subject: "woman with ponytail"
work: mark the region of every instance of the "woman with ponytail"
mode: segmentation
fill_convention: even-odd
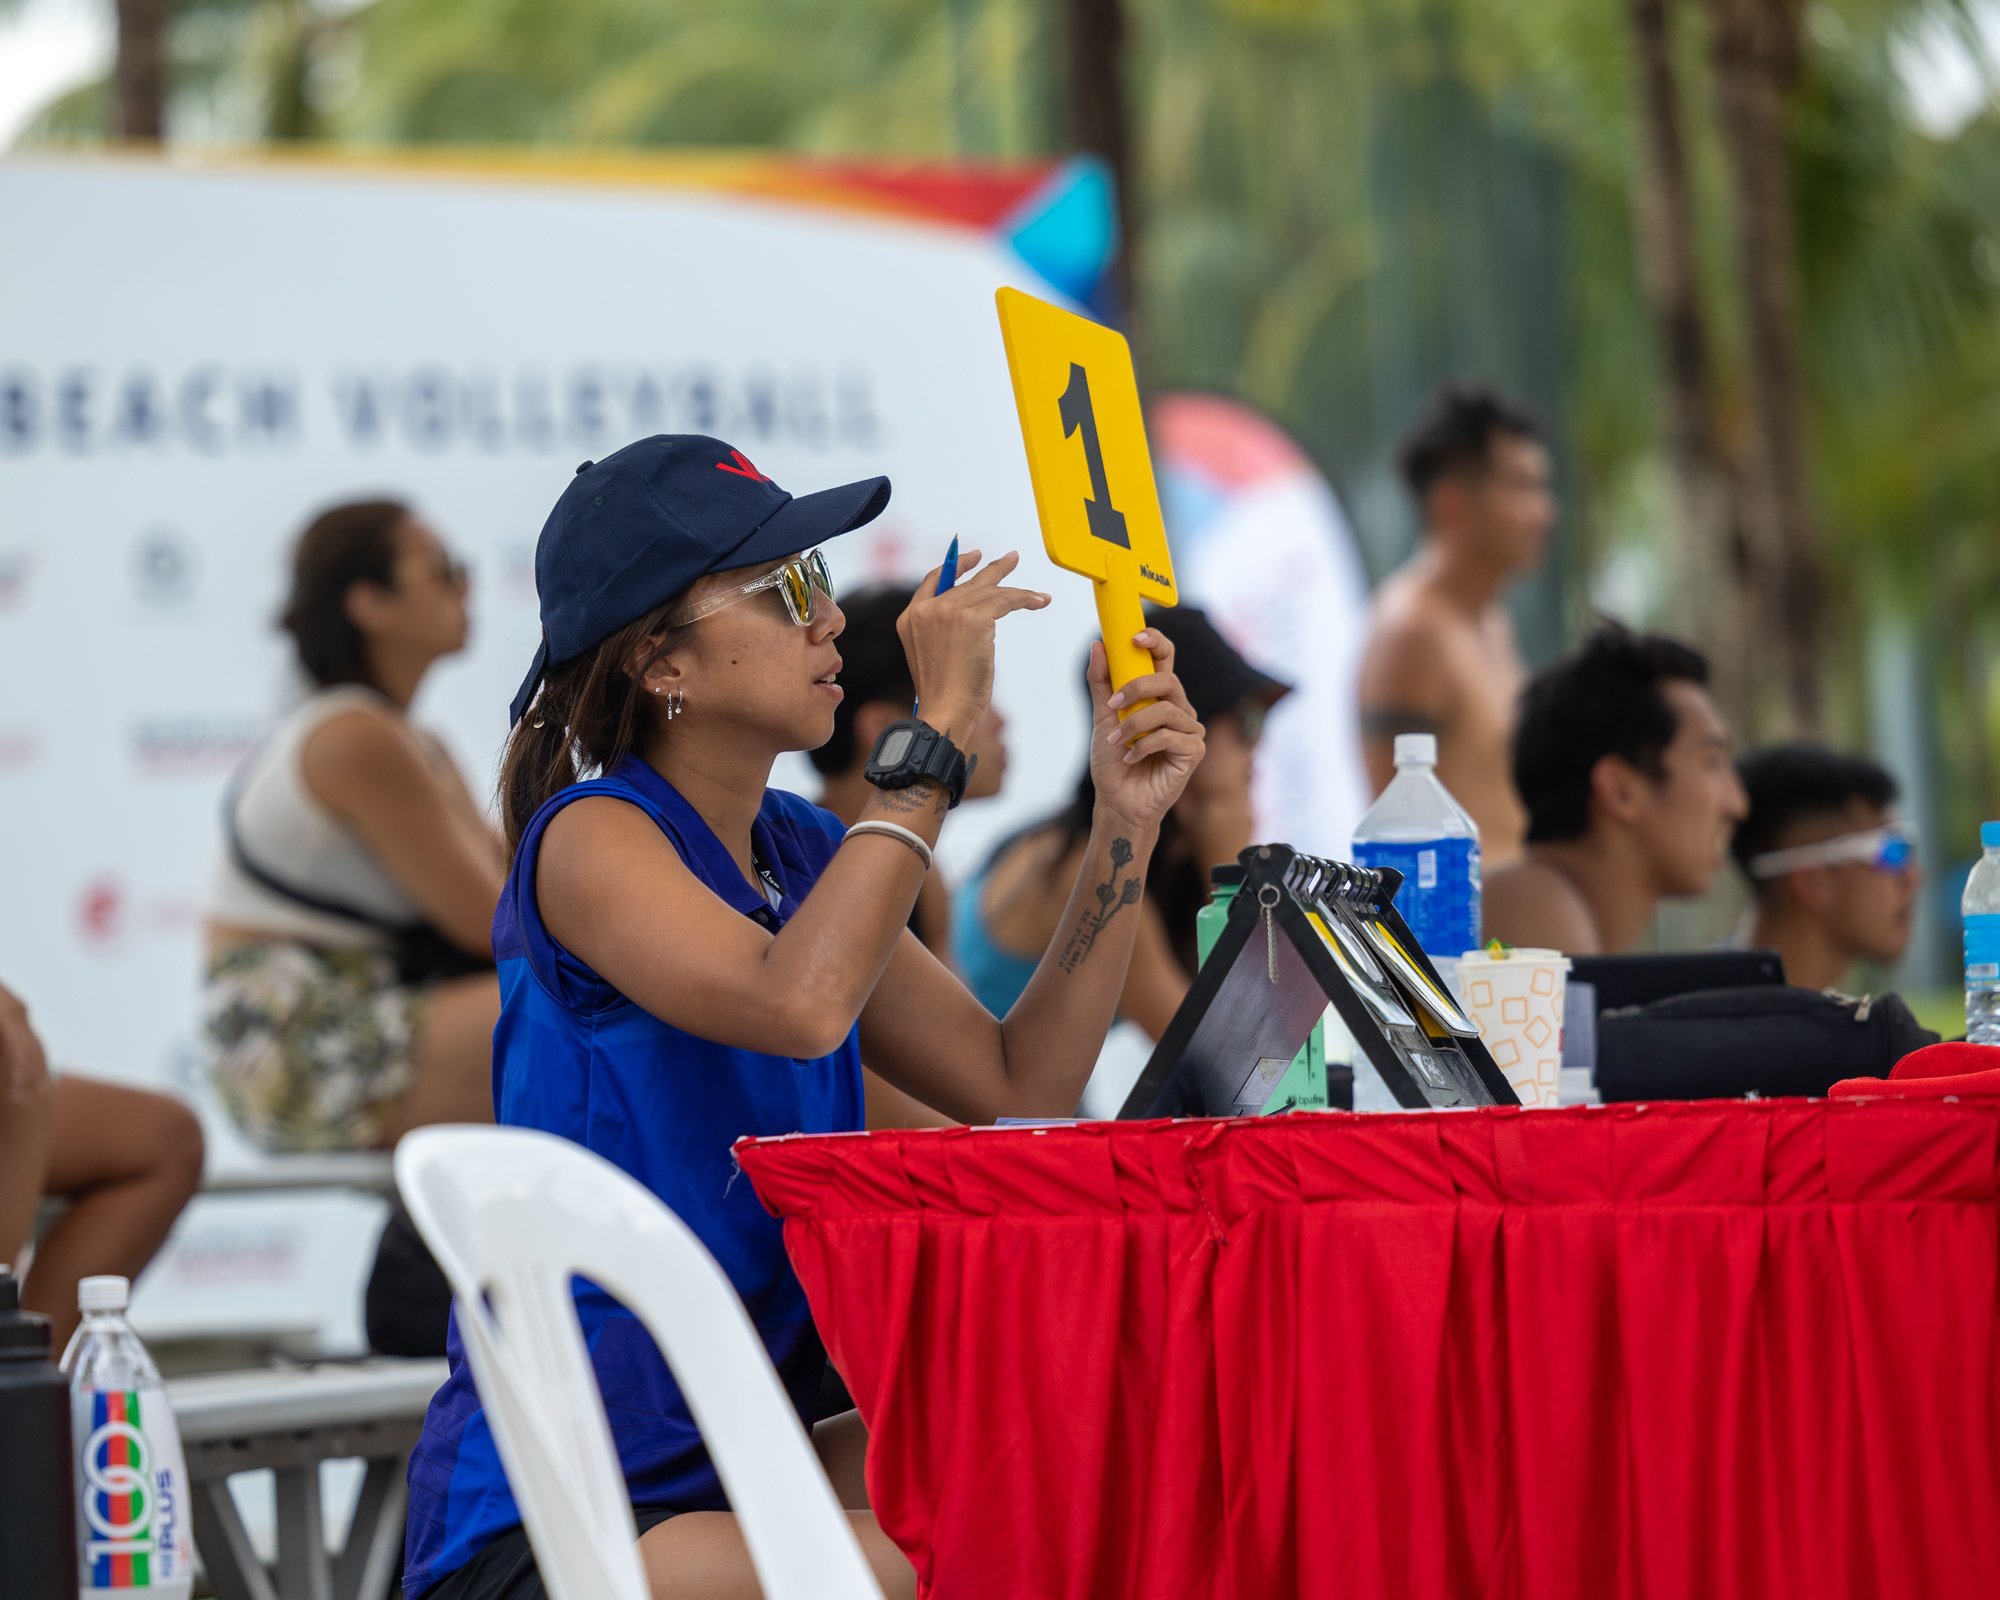
[[[732,1174],[731,1145],[741,1135],[860,1130],[862,1062],[923,1103],[965,1122],[1071,1112],[1113,1017],[1159,823],[1202,755],[1203,739],[1158,628],[1138,635],[1156,670],[1112,695],[1100,647],[1091,662],[1097,808],[1063,925],[1015,1008],[996,1020],[907,929],[940,830],[967,776],[960,750],[988,705],[998,622],[1049,597],[1006,584],[1019,558],[963,556],[959,584],[940,596],[928,574],[899,623],[923,715],[884,731],[868,770],[877,792],[853,824],[766,784],[779,754],[816,747],[833,732],[843,620],[817,546],[878,516],[890,492],[882,478],[792,498],[735,449],[705,436],[658,436],[579,469],[543,528],[535,564],[545,636],[516,701],[501,787],[511,865],[493,928],[503,1001],[493,1061],[498,1120],[570,1137],[633,1174],[694,1228],[731,1278],[803,1420],[810,1424],[825,1358],[775,1222]],[[584,1284],[576,1300],[631,1496],[654,1600],[720,1600],[759,1593],[746,1550],[692,1418],[661,1358],[635,1318]],[[411,1464],[406,1594],[413,1600],[537,1600],[544,1594],[454,1330],[450,1369]],[[860,1420],[850,1412],[818,1423],[814,1441],[887,1595],[913,1596],[914,1572],[866,1511]]]
[[[223,1105],[256,1145],[280,1151],[386,1146],[407,1129],[430,1122],[490,1120],[490,1038],[499,1003],[489,936],[505,863],[498,838],[438,739],[412,724],[408,710],[431,666],[466,643],[468,573],[425,522],[401,502],[382,500],[333,506],[307,526],[294,548],[292,589],[281,617],[309,689],[239,771],[223,803],[223,847],[208,896],[206,1021],[211,1073]]]

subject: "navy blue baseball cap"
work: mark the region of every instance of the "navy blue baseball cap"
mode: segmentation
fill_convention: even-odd
[[[536,543],[535,570],[543,637],[510,710],[510,725],[521,721],[548,668],[571,660],[687,589],[704,574],[782,560],[866,524],[882,513],[890,498],[889,480],[875,477],[797,497],[786,493],[739,450],[710,436],[656,435],[626,446],[600,461],[584,461],[557,501]]]

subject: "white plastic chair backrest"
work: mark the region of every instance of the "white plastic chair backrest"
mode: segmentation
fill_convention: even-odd
[[[419,1129],[398,1143],[395,1173],[408,1209],[455,1291],[458,1322],[481,1401],[551,1600],[648,1600],[629,1498],[573,1303],[572,1276],[583,1275],[638,1316],[660,1348],[689,1406],[737,1517],[767,1600],[882,1600],[881,1593],[738,1294],[699,1239],[647,1189],[602,1158],[567,1140],[531,1130],[466,1126]]]

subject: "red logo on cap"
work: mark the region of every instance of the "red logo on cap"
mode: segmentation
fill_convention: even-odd
[[[732,448],[730,452],[733,462],[718,462],[715,467],[719,470],[760,482],[769,482],[773,481],[759,470],[740,450]]]

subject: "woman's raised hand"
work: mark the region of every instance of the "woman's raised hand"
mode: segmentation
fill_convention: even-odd
[[[1205,750],[1205,734],[1173,669],[1174,646],[1158,628],[1148,628],[1135,635],[1135,642],[1152,654],[1154,671],[1133,680],[1113,694],[1103,644],[1093,641],[1088,670],[1093,720],[1090,766],[1099,806],[1130,826],[1143,829],[1157,826],[1181,794]],[[1121,722],[1116,713],[1124,705],[1149,701]]]
[[[995,631],[999,619],[1015,611],[1044,609],[1051,601],[1047,593],[1004,585],[1003,580],[1019,565],[1019,552],[1009,552],[980,567],[981,552],[971,549],[960,554],[960,581],[943,595],[934,594],[942,568],[929,571],[897,623],[924,721],[964,743],[990,701],[994,679]]]

